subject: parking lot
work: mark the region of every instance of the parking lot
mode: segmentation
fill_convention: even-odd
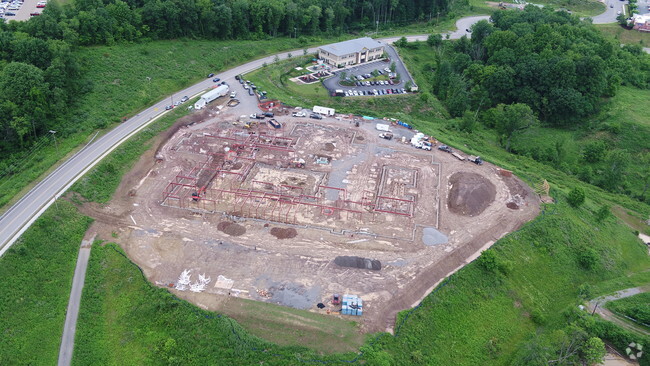
[[[19,21],[27,20],[34,16],[40,15],[46,5],[47,1],[45,0],[15,0],[10,2],[2,2],[0,5],[0,17],[6,21],[14,20]]]
[[[343,91],[343,96],[385,95],[406,93],[405,88],[406,83],[410,81],[412,85],[415,85],[401,59],[395,50],[390,46],[386,45],[385,50],[389,57],[390,61],[381,60],[363,64],[356,65],[344,69],[333,71],[334,76],[323,81],[323,85],[327,88],[330,94],[334,94],[337,90]],[[347,86],[340,85],[340,73],[345,72],[347,76],[353,78],[362,75],[370,74],[376,70],[381,71],[385,76],[387,73],[385,69],[390,69],[392,62],[395,62],[395,73],[400,75],[400,80],[397,82],[383,84],[373,83],[358,78],[354,79],[363,85]]]

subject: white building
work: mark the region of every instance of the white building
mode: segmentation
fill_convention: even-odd
[[[381,58],[384,52],[384,45],[380,42],[368,37],[365,37],[327,45],[320,47],[318,51],[318,57],[324,60],[327,64],[338,67],[363,63]]]

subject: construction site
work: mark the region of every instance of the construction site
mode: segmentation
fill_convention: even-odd
[[[243,120],[228,110],[172,131],[153,154],[143,157],[122,184],[113,201],[105,207],[86,207],[108,234],[110,229],[130,258],[140,266],[149,280],[204,308],[223,312],[224,300],[235,297],[256,300],[345,318],[332,300],[332,294],[352,294],[364,302],[363,316],[353,316],[364,332],[392,330],[397,312],[414,306],[444,278],[476,257],[483,250],[539,213],[539,196],[512,174],[488,163],[481,165],[459,160],[444,152],[419,150],[395,140],[389,141],[379,138],[370,120],[356,126],[350,116],[328,117],[318,120],[290,116],[290,112],[276,111],[274,122]],[[398,126],[392,132],[407,139],[414,132]]]

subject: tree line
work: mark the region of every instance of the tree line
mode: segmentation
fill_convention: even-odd
[[[630,85],[641,88],[650,88],[650,63],[647,57],[641,57],[642,50],[636,46],[620,46],[604,38],[600,32],[589,24],[565,12],[558,12],[548,8],[543,9],[530,5],[523,11],[498,11],[492,17],[492,22],[481,21],[472,26],[472,38],[463,37],[455,42],[443,42],[440,35],[432,35],[426,43],[439,50],[435,62],[429,64],[433,86],[431,92],[444,102],[452,117],[461,117],[466,110],[485,110],[500,104],[505,105],[519,103],[527,105],[541,121],[558,126],[572,125],[597,112],[602,98],[614,96],[619,85]],[[398,45],[409,47],[408,43],[398,41]]]
[[[50,3],[41,16],[31,20],[25,25],[14,23],[14,27],[43,37],[65,40],[70,43],[82,45],[101,44],[142,39],[170,39],[182,37],[229,39],[262,39],[280,36],[295,37],[325,33],[338,34],[361,30],[366,26],[374,29],[380,25],[391,24],[400,25],[420,21],[427,21],[447,13],[453,8],[467,6],[468,0],[368,0],[364,1],[346,0],[77,0],[62,6]]]
[[[324,34],[337,34],[356,31],[368,27],[373,29],[386,24],[396,25],[426,20],[445,14],[453,8],[468,5],[466,0],[237,0],[76,0],[62,5],[55,1],[49,2],[41,15],[24,22],[0,23],[0,132],[0,151],[6,158],[0,160],[0,175],[7,173],[4,168],[13,165],[7,162],[6,154],[25,149],[56,127],[57,119],[63,119],[75,97],[91,87],[79,83],[81,73],[73,51],[75,47],[94,45],[110,45],[122,42],[145,42],[150,40],[179,38],[228,39],[267,39],[271,37],[299,37]]]

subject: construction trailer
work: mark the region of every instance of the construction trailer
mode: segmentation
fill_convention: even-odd
[[[313,108],[313,112],[328,116],[334,116],[335,112],[335,109],[319,106],[314,106]]]
[[[229,85],[221,85],[216,88],[203,94],[197,102],[195,103],[194,108],[198,110],[203,108],[209,103],[217,99],[218,98],[228,94],[229,90]]]

